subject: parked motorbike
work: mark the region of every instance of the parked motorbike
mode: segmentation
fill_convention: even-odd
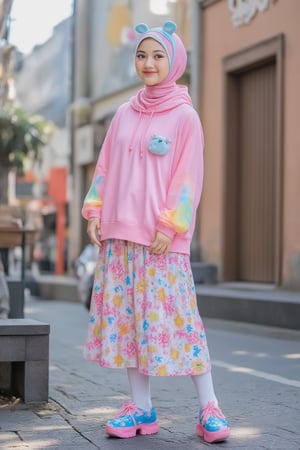
[[[92,244],[87,244],[84,248],[82,252],[77,259],[73,262],[73,268],[75,275],[77,279],[77,287],[80,300],[83,304],[89,311],[90,308],[91,298],[94,280],[94,276],[98,255],[98,247]]]

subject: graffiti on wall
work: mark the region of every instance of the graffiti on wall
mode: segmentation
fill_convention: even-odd
[[[228,0],[228,7],[232,15],[232,21],[234,26],[237,27],[249,23],[254,17],[258,12],[262,12],[266,10],[269,6],[271,0]]]

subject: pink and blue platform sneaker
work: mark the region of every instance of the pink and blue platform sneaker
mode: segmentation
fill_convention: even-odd
[[[106,425],[106,431],[108,435],[123,438],[135,437],[138,432],[142,435],[148,435],[157,433],[159,430],[159,425],[157,419],[156,412],[154,408],[149,411],[147,411],[137,407],[133,402],[127,402],[121,410],[117,414],[115,418],[108,421]]]
[[[213,402],[209,402],[204,408],[200,410],[199,415],[199,421],[196,427],[196,431],[199,436],[203,437],[204,441],[210,443],[214,442],[223,441],[229,437],[230,433],[230,429],[226,420],[222,412]]]

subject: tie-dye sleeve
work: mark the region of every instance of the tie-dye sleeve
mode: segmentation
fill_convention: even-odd
[[[94,178],[91,186],[85,197],[83,204],[82,210],[82,214],[85,219],[98,218],[100,217],[100,212],[102,204],[101,187],[102,182],[103,184],[104,177],[103,175],[99,175]]]
[[[108,131],[100,152],[96,166],[92,182],[90,187],[84,199],[82,210],[82,216],[88,220],[94,218],[100,218],[101,214],[101,210],[103,201],[103,195],[105,180],[105,175],[107,171],[108,165],[109,155],[109,151],[111,143],[111,127]]]
[[[159,218],[157,229],[168,236],[172,239],[177,233],[181,234],[186,232],[194,225],[196,210],[199,203],[202,189],[203,179],[203,151],[204,143],[202,127],[196,112],[189,119],[188,125],[181,128],[180,141],[180,147],[174,162],[171,181],[168,190],[165,206]]]

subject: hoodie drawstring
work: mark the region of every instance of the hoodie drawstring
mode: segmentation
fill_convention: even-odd
[[[139,110],[139,115],[138,122],[136,128],[135,128],[130,141],[129,148],[129,152],[132,152],[133,150],[133,143],[135,139],[137,131],[139,127],[140,121],[142,116],[142,112],[140,111]]]
[[[139,152],[140,158],[142,158],[144,153],[143,146],[145,138],[151,125],[152,120],[154,112],[152,111],[146,127],[144,132],[142,134],[140,141],[140,147]],[[129,146],[129,152],[132,152],[133,150],[133,146],[139,127],[142,117],[143,112],[141,111],[139,111],[139,116],[138,121],[131,138]]]
[[[143,149],[143,145],[145,137],[146,136],[151,124],[154,112],[152,110],[150,118],[148,121],[147,127],[146,127],[144,132],[141,137],[140,144],[140,151],[139,156],[140,154],[140,158],[143,158],[143,154],[144,150]]]

